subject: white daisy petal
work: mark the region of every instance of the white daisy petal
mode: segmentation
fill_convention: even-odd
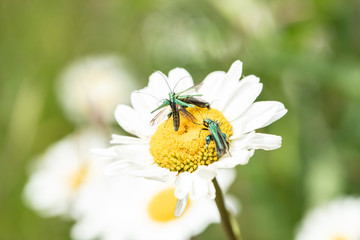
[[[209,199],[215,199],[216,195],[216,192],[215,187],[212,181],[208,181],[207,183],[208,185],[208,191],[207,195]]]
[[[265,101],[261,102],[257,102],[252,105],[246,112],[244,115],[245,115],[245,119],[246,123],[245,133],[248,132],[252,131],[256,129],[262,128],[267,126],[273,122],[279,119],[286,114],[287,111],[282,103],[274,101]],[[240,121],[242,120],[240,117]]]
[[[179,92],[189,88],[193,86],[194,85],[193,80],[191,76],[185,69],[181,68],[175,68],[169,72],[169,84],[174,92]]]
[[[236,197],[232,195],[227,195],[226,199],[225,200],[225,204],[226,208],[231,214],[236,215],[241,211],[241,206],[239,202],[238,202]]]
[[[254,150],[252,149],[250,150],[239,150],[231,152],[232,156],[223,157],[220,161],[214,163],[215,166],[219,168],[233,168],[238,165],[243,165],[247,164],[249,160],[252,156],[254,154]]]
[[[175,209],[175,217],[180,217],[182,215],[186,208],[188,200],[188,195],[186,195],[183,199],[179,199],[177,202]]]
[[[250,148],[249,145],[250,140],[254,137],[255,133],[254,131],[247,134],[244,134],[239,138],[232,140],[232,142],[231,146],[230,151],[234,151],[248,149]]]
[[[166,75],[159,71],[155,71],[149,78],[149,85],[148,83],[149,92],[153,93],[155,97],[159,99],[163,99],[168,97],[168,94],[171,90],[168,85],[168,80]]]
[[[132,163],[124,160],[125,161],[119,161],[121,160],[114,162],[105,167],[103,171],[106,176],[126,175],[134,175],[133,172],[141,170],[150,168],[152,164],[148,164],[144,163],[143,165],[135,164]]]
[[[131,103],[134,109],[134,110],[150,114],[150,113],[157,105],[161,103],[161,99],[160,99],[156,97],[150,92],[148,87],[145,88],[140,90],[132,92],[131,97]]]
[[[121,159],[128,159],[130,158],[135,161],[134,162],[138,163],[138,162],[143,160],[144,159],[149,159],[150,162],[152,160],[152,156],[149,150],[149,145],[145,144],[140,144],[142,145],[118,145],[115,149],[118,158]]]
[[[185,173],[180,173],[178,177],[176,178],[175,183],[176,187],[175,194],[176,198],[181,199],[182,199],[190,192],[192,181],[192,177],[190,173],[188,172],[183,172]]]
[[[147,138],[152,135],[153,131],[153,130],[149,124],[149,122],[144,119],[144,116],[139,113],[135,111],[131,107],[124,105],[118,105],[118,106],[115,111],[115,117],[118,123],[124,130],[137,136],[141,138]]]
[[[193,200],[197,200],[203,197],[208,195],[209,191],[208,181],[196,174],[193,174],[193,180],[191,190],[190,198]]]
[[[205,180],[211,181],[215,176],[216,178],[216,170],[206,166],[199,166],[197,170],[196,169],[196,174],[197,174],[202,178],[207,179]]]
[[[230,82],[234,82],[232,83],[238,82],[242,74],[242,69],[243,65],[241,61],[237,60],[231,65],[231,66],[226,75],[226,79]]]
[[[252,103],[253,103],[260,93],[263,85],[259,83],[259,79],[255,76],[251,75],[246,77],[240,81],[237,88],[235,89],[234,93],[231,97],[231,101],[226,104],[224,108],[224,114],[230,122],[242,115],[244,111],[248,109]]]
[[[129,168],[134,165],[132,164],[127,161],[116,161],[106,166],[103,171],[105,175],[109,176],[118,175],[116,174],[126,172],[125,168]]]
[[[176,173],[172,172],[171,173],[168,169],[162,168],[160,168],[154,165],[152,165],[144,169],[140,169],[132,171],[132,173],[131,173],[133,176],[142,177],[152,180],[160,181],[163,182],[167,182],[174,178]]]
[[[209,74],[205,79],[199,91],[203,96],[201,97],[203,98],[210,102],[213,108],[214,107],[215,108],[216,103],[219,102],[220,97],[219,99],[218,89],[220,89],[222,84],[223,84],[223,79],[225,79],[225,77],[226,73],[222,71],[217,71]]]
[[[244,118],[240,118],[242,119],[238,119],[235,121],[231,122],[232,127],[233,131],[233,135],[228,139],[232,140],[242,138],[244,135],[246,126],[246,122]]]
[[[167,169],[163,168],[159,168],[151,164],[144,163],[143,165],[133,164],[127,161],[117,161],[107,166],[104,170],[105,175],[111,176],[120,175],[129,175],[146,178],[164,182],[168,181],[174,177],[174,173],[172,173]]]
[[[117,157],[117,154],[115,148],[116,150],[117,146],[112,146],[114,147],[104,148],[95,148],[91,149],[91,152],[97,155],[105,157],[108,159],[115,158]]]
[[[112,140],[109,142],[112,144],[148,144],[149,142],[150,141],[146,140],[138,138],[128,136],[124,136],[115,134],[112,134]]]
[[[219,184],[219,185],[223,191],[227,191],[230,186],[232,182],[234,182],[236,175],[236,171],[232,168],[228,169],[220,169],[217,171],[217,175],[216,178]]]
[[[254,149],[256,149],[273,150],[281,147],[281,142],[282,138],[280,136],[274,135],[269,134],[255,133],[253,137],[250,140],[248,144],[249,148]]]
[[[220,94],[221,99],[218,103],[214,104],[214,107],[218,109],[223,111],[228,103],[231,101],[234,95],[239,84],[239,80],[241,76],[242,72],[242,64],[241,62],[237,60],[232,65],[229,70],[226,74],[225,78],[223,81],[223,85],[222,83],[221,88],[217,89],[219,96]]]

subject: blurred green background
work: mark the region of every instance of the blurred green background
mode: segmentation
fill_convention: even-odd
[[[293,238],[297,225],[308,209],[337,196],[346,195],[359,195],[360,188],[360,2],[353,0],[344,1],[338,0],[276,0],[268,1],[254,0],[194,1],[136,0],[132,1],[100,0],[34,0],[30,1],[4,0],[0,3],[0,107],[0,239],[68,239],[71,222],[56,218],[44,219],[25,207],[22,200],[22,190],[27,178],[28,166],[34,156],[43,152],[52,143],[73,131],[74,125],[66,119],[55,95],[54,83],[62,69],[74,60],[88,55],[112,53],[127,58],[135,71],[135,76],[140,86],[145,86],[151,73],[156,69],[166,73],[174,67],[184,67],[190,72],[196,82],[200,82],[209,73],[216,70],[227,71],[233,61],[239,59],[244,62],[244,75],[253,74],[261,78],[264,88],[258,100],[275,100],[283,102],[289,111],[287,116],[261,131],[283,136],[283,145],[281,149],[269,152],[257,151],[249,164],[237,168],[238,176],[230,191],[242,202],[242,212],[238,217],[245,240],[288,240]],[[195,239],[221,239],[224,235],[220,225],[211,225],[206,231]]]

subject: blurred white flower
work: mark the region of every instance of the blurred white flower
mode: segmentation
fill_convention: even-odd
[[[103,166],[103,162],[98,160],[89,150],[95,146],[101,145],[105,146],[106,138],[101,134],[93,130],[82,130],[66,137],[50,147],[35,163],[32,169],[32,173],[25,187],[24,192],[25,201],[29,206],[38,211],[41,215],[46,217],[55,216],[68,216],[74,203],[82,192],[88,188],[94,187],[98,183],[100,179],[104,178],[102,171]]]
[[[72,230],[72,239],[81,240],[99,239],[104,240],[118,240],[127,239],[140,240],[145,239],[152,240],[184,240],[200,233],[210,224],[221,221],[215,202],[213,200],[205,199],[190,201],[183,215],[179,218],[174,218],[174,210],[177,200],[174,195],[174,186],[168,183],[166,183],[127,176],[121,176],[111,180],[102,186],[99,186],[97,190],[93,189],[82,195],[75,208],[77,221]],[[218,179],[221,186],[226,190],[233,181],[235,175],[234,171],[224,171],[219,174]],[[230,209],[237,209],[233,201]]]
[[[129,99],[128,96],[130,92],[136,88],[136,83],[128,70],[124,60],[114,56],[100,56],[98,57],[89,57],[76,61],[66,68],[60,77],[56,86],[57,94],[69,119],[75,122],[89,121],[90,120],[104,122],[109,122],[113,120],[113,112],[118,103],[127,103]]]
[[[360,240],[360,198],[346,197],[347,198],[338,199],[330,203],[320,206],[309,213],[303,221],[297,233],[296,240]]]
[[[243,0],[239,1],[235,0],[230,0],[220,1],[212,0],[211,3],[213,3],[218,11],[220,12],[227,18],[235,25],[240,27],[247,35],[252,36],[262,36],[276,32],[275,31],[277,26],[272,12],[270,8],[269,3],[265,1],[253,0]]]

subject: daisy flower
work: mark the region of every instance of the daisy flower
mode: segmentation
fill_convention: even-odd
[[[72,206],[82,192],[89,188],[93,187],[100,179],[104,178],[100,169],[104,167],[102,162],[97,160],[95,155],[88,150],[93,147],[101,145],[105,146],[106,139],[104,135],[92,130],[82,130],[64,138],[50,147],[42,156],[38,158],[31,170],[31,175],[24,189],[24,200],[30,207],[38,211],[41,215],[46,217],[59,216],[69,216]]]
[[[131,74],[127,69],[126,64],[124,60],[115,56],[98,56],[96,57],[87,57],[76,61],[67,67],[61,74],[56,86],[57,95],[69,119],[75,122],[84,122],[90,119],[103,122],[111,122],[113,119],[113,112],[118,103],[128,103],[129,99],[128,94],[137,87]]]
[[[171,118],[157,126],[151,126],[150,121],[154,116],[149,113],[160,104],[159,99],[167,99],[170,91],[180,92],[193,86],[193,81],[190,75],[185,69],[177,68],[169,72],[168,78],[160,72],[153,73],[150,77],[148,86],[131,94],[132,107],[120,104],[115,111],[115,118],[122,128],[136,137],[128,136],[113,135],[111,143],[116,145],[109,148],[94,150],[99,154],[105,156],[113,161],[106,169],[107,174],[128,174],[163,181],[175,181],[175,195],[179,202],[175,210],[175,215],[180,216],[185,207],[189,196],[193,200],[206,196],[211,199],[215,199],[215,189],[213,181],[220,169],[233,168],[240,164],[247,164],[256,149],[272,150],[281,147],[281,137],[269,134],[255,133],[256,129],[262,128],[281,118],[287,111],[282,103],[274,101],[254,102],[262,89],[262,85],[257,77],[252,75],[244,77],[239,81],[242,75],[242,65],[241,61],[235,61],[227,73],[221,71],[213,72],[206,77],[198,93],[202,94],[202,98],[211,104],[211,109],[192,107],[186,109],[198,120],[197,124],[180,115],[180,126],[178,131],[174,131]],[[219,122],[222,133],[226,134],[230,144],[229,152],[218,159],[213,140],[207,148],[205,139],[209,135],[209,131],[204,131],[202,124],[204,117]]]
[[[220,218],[214,201],[205,198],[198,200],[190,201],[181,218],[176,218],[173,213],[177,200],[174,195],[174,186],[170,183],[163,183],[130,176],[120,176],[113,179],[82,195],[75,207],[77,213],[76,223],[73,227],[71,233],[72,238],[76,240],[89,240],[93,239],[110,240],[132,239],[135,240],[147,239],[165,240],[169,239],[176,240],[186,240],[201,233],[209,224],[219,222]],[[233,181],[235,177],[234,171],[225,170],[219,173],[218,180],[223,189],[227,189]]]
[[[345,197],[321,206],[313,210],[306,216],[297,233],[296,240],[360,240],[360,198],[349,197]]]

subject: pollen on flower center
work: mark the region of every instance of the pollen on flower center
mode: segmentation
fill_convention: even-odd
[[[207,151],[205,138],[210,134],[208,130],[201,130],[204,128],[203,121],[206,118],[210,119],[219,123],[221,131],[226,134],[228,139],[232,134],[232,127],[230,124],[220,111],[212,108],[209,110],[205,108],[189,107],[187,109],[197,120],[196,124],[180,115],[180,126],[177,132],[174,130],[172,117],[158,126],[156,131],[150,141],[150,151],[154,158],[154,161],[161,167],[170,169],[171,171],[182,172],[186,171],[191,172],[195,171],[200,165],[208,165],[218,160],[214,141],[210,143]]]

